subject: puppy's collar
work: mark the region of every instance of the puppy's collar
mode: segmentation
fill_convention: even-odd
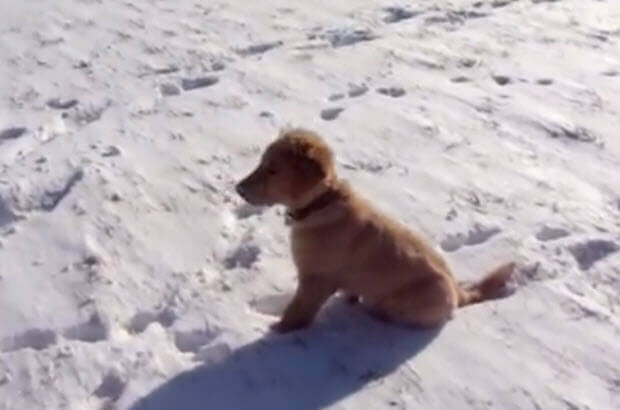
[[[324,208],[333,202],[341,198],[342,194],[337,190],[333,189],[329,189],[305,206],[301,208],[293,210],[288,210],[286,213],[286,220],[287,224],[300,221],[306,218],[313,213]]]

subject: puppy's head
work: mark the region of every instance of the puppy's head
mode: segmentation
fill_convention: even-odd
[[[290,207],[295,207],[322,185],[334,177],[332,153],[326,143],[314,132],[302,129],[291,129],[282,131],[276,140],[267,147],[257,168],[237,185],[237,192],[248,202],[255,205],[268,205],[281,204]]]

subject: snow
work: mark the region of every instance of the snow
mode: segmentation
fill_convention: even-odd
[[[60,0],[0,1],[0,155],[0,409],[398,409],[620,409],[620,138],[620,3],[614,0],[516,0],[324,1]],[[324,136],[337,154],[339,173],[381,208],[423,233],[444,252],[461,281],[476,279],[497,263],[513,258],[520,265],[509,297],[460,309],[445,327],[435,332],[400,328],[379,323],[337,298],[328,304],[310,329],[278,336],[268,331],[297,285],[282,210],[249,207],[234,193],[233,185],[255,165],[264,146],[287,124],[312,128]]]

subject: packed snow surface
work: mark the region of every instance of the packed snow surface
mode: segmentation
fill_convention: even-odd
[[[0,409],[268,409],[272,410],[351,409],[620,409],[620,0],[417,0],[212,1],[200,0],[0,0]],[[249,207],[234,193],[234,184],[255,166],[264,147],[286,125],[309,127],[324,136],[337,155],[339,173],[377,206],[423,234],[444,252],[460,281],[475,280],[497,264],[515,259],[519,267],[508,297],[464,308],[440,331],[413,330],[379,323],[337,297],[324,308],[311,328],[281,336],[268,331],[297,285],[282,210]]]

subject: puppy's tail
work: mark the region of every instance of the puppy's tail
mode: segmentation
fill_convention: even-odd
[[[500,266],[479,281],[470,286],[459,289],[459,294],[458,305],[459,307],[488,300],[499,296],[504,289],[507,282],[510,278],[514,270],[516,265],[513,261]]]

